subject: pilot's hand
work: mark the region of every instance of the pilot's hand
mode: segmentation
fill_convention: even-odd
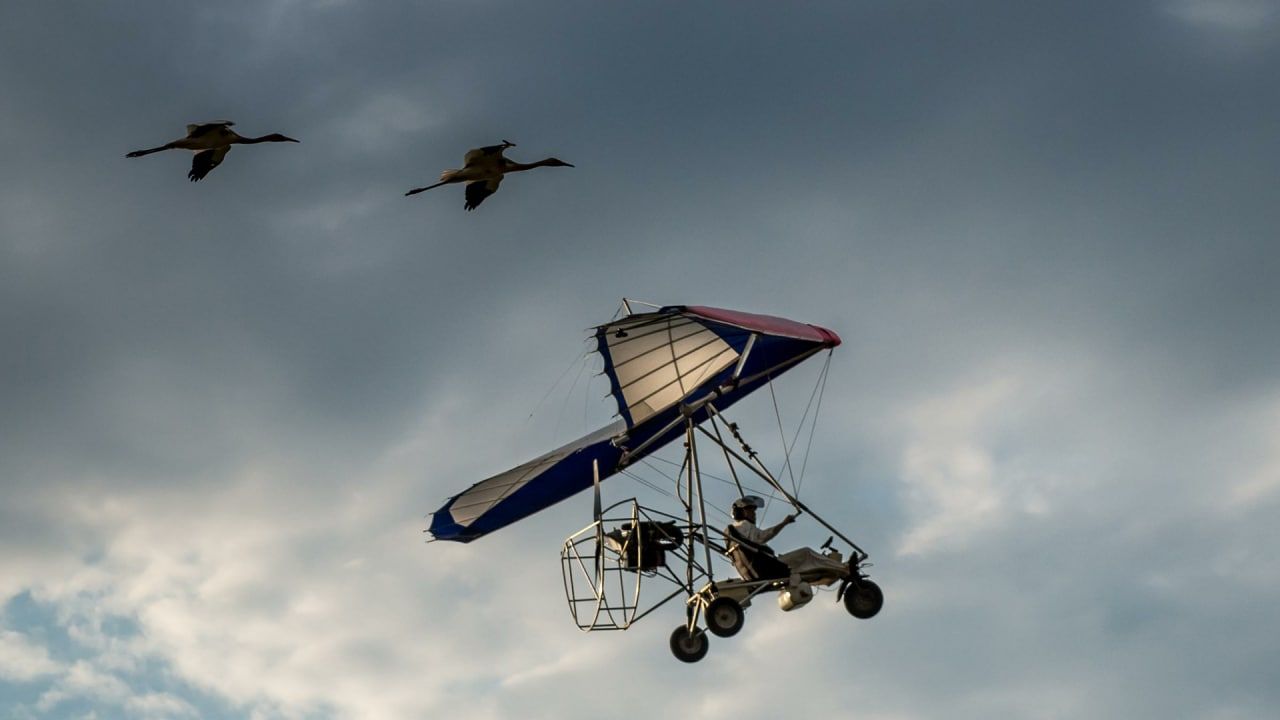
[[[798,514],[793,514],[786,516],[783,521],[784,525],[793,523],[796,521]]]

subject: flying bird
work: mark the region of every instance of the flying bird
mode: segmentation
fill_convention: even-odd
[[[465,210],[472,211],[489,196],[496,192],[505,174],[541,167],[575,167],[573,165],[553,157],[527,164],[516,162],[502,155],[506,149],[516,145],[504,139],[501,144],[472,149],[465,154],[463,168],[445,170],[436,184],[410,190],[404,194],[408,196],[445,185],[465,182]]]
[[[221,121],[199,124],[188,124],[186,137],[168,143],[158,147],[130,152],[125,157],[132,158],[172,149],[182,149],[195,151],[191,169],[187,175],[192,182],[199,181],[220,164],[234,144],[254,144],[268,142],[299,142],[298,140],[276,133],[254,138],[243,137],[230,129],[235,123],[228,121]]]

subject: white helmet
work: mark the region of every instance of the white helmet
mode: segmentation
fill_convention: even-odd
[[[749,507],[760,508],[764,506],[764,501],[761,497],[753,495],[747,495],[735,500],[732,505],[732,509],[736,511]]]

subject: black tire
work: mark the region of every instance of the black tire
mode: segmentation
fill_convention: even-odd
[[[706,632],[697,628],[692,636],[689,632],[687,626],[681,624],[673,632],[670,639],[670,647],[674,656],[682,662],[689,663],[699,662],[707,653],[709,648],[709,642]]]
[[[726,638],[737,634],[741,629],[745,621],[745,613],[740,603],[729,597],[717,597],[708,604],[704,611],[704,618],[708,630],[716,636]]]
[[[865,579],[861,579],[850,583],[843,596],[843,600],[846,610],[855,617],[861,619],[868,619],[875,616],[881,609],[884,601],[883,592],[875,582]]]

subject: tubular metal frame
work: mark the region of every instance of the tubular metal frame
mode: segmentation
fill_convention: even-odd
[[[773,476],[708,397],[701,404],[706,404],[715,434],[693,421],[691,412],[683,415],[685,430],[685,452],[677,482],[676,495],[684,509],[684,517],[642,506],[634,497],[606,507],[597,520],[566,539],[560,552],[566,599],[575,622],[582,631],[623,630],[683,593],[686,599],[686,624],[690,633],[696,633],[702,614],[716,588],[711,550],[721,554],[726,549],[710,537],[697,448],[699,432],[722,450],[737,483],[734,459],[759,477],[796,509],[807,514],[853,548],[854,555],[849,564],[855,570],[869,557],[859,546],[795,497]],[[606,525],[630,522],[633,529],[645,522],[670,522],[683,534],[678,544],[663,549],[673,561],[644,571],[644,542],[636,548],[635,569],[627,566],[628,543],[635,542],[641,533],[633,531],[619,548],[616,539],[606,544]],[[675,590],[643,607],[642,581],[645,576],[663,579],[677,586]],[[726,421],[747,458],[728,445],[720,435],[717,419]],[[777,581],[758,581],[748,597],[775,587]],[[625,515],[617,511],[624,506],[630,507]],[[629,583],[626,573],[634,574],[634,581]],[[696,551],[700,542],[703,552]]]

